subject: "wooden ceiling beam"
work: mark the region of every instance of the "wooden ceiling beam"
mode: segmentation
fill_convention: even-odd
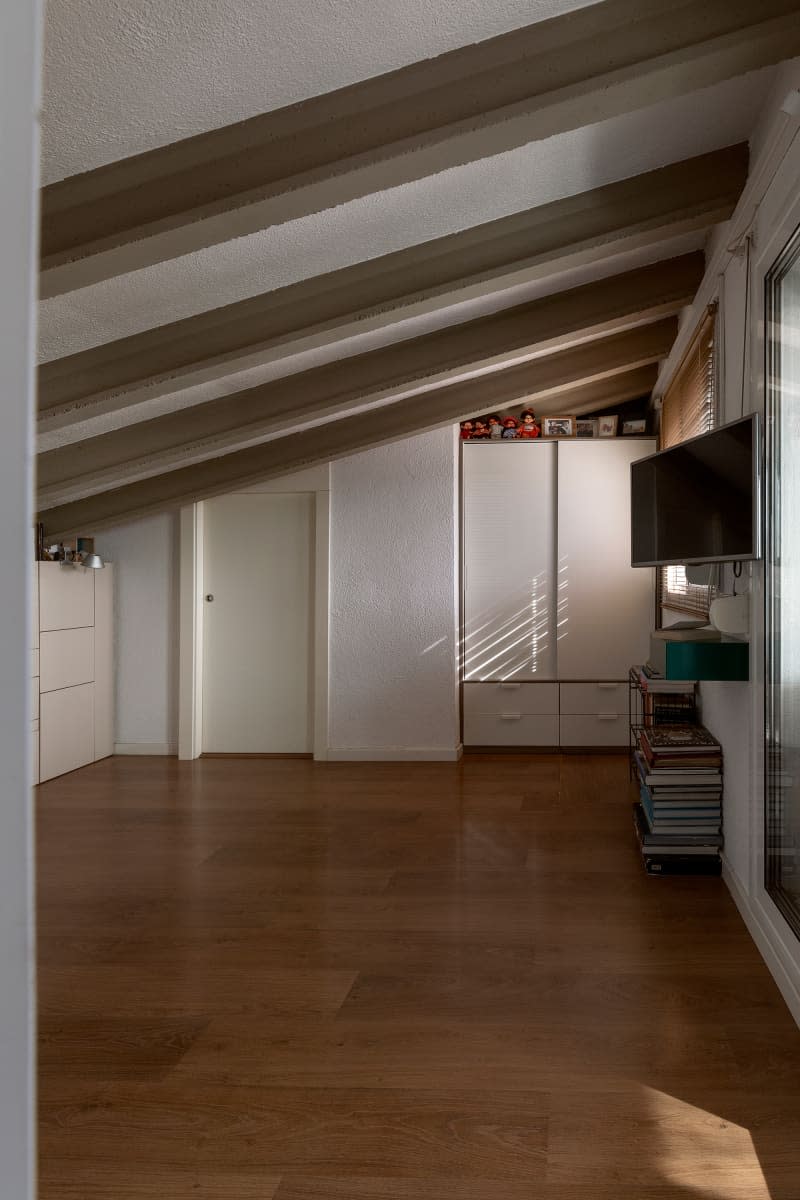
[[[800,53],[799,0],[640,0],[603,1],[275,111],[156,149],[47,186],[42,192],[42,297],[56,295],[410,182],[702,88]]]
[[[62,428],[148,399],[286,355],[299,344],[328,344],[352,332],[384,325],[440,306],[448,295],[512,285],[518,280],[540,278],[560,267],[570,267],[657,243],[665,238],[705,228],[730,217],[748,175],[748,146],[741,143],[460,232],[43,364],[38,373],[40,432]]]
[[[294,434],[116,486],[112,478],[105,482],[106,489],[58,505],[40,496],[39,516],[51,541],[78,531],[85,533],[244,487],[249,484],[448,424],[472,415],[525,401],[538,404],[541,411],[558,411],[581,400],[575,389],[634,372],[634,396],[650,385],[653,375],[635,375],[642,368],[651,367],[667,354],[678,332],[675,317],[471,379],[455,383]],[[622,382],[613,402],[631,397]]]
[[[704,255],[695,253],[617,275],[483,318],[158,417],[40,454],[37,465],[40,492],[48,499],[73,481],[107,480],[150,462],[171,467],[191,453],[195,460],[258,441],[309,422],[342,417],[355,408],[435,384],[455,375],[509,358],[537,355],[571,342],[604,336],[635,325],[663,319],[691,302],[704,271]]]

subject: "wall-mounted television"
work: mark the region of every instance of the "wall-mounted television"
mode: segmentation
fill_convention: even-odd
[[[760,557],[760,470],[761,440],[758,414],[753,414],[631,464],[631,541],[632,567],[748,560]]]

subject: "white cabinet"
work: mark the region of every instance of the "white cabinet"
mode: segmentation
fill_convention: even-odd
[[[43,631],[40,636],[40,691],[43,693],[94,681],[94,628],[88,628]]]
[[[35,620],[36,644],[33,653],[33,705],[32,748],[35,782],[43,782],[113,753],[113,652],[112,629],[113,603],[113,565],[107,564],[101,571],[44,562],[37,564],[38,613]]]
[[[94,684],[90,683],[42,694],[40,703],[40,777],[42,781],[86,765],[94,760]]]
[[[607,747],[628,745],[627,678],[629,663],[646,659],[654,616],[654,570],[630,567],[630,463],[654,451],[654,439],[618,438],[503,444],[477,443],[463,446],[463,507],[464,623],[462,639],[464,740],[466,746],[522,746]]]
[[[111,756],[114,751],[114,725],[113,632],[113,588],[114,576],[113,565],[109,563],[103,569],[94,571],[95,581],[94,669],[95,696],[103,701],[94,705],[94,759]]]
[[[39,564],[39,631],[46,631],[94,626],[94,571],[83,567],[63,566],[59,563],[44,562]]]

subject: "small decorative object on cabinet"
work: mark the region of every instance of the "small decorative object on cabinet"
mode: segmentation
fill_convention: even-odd
[[[532,409],[524,409],[520,414],[520,421],[517,436],[522,439],[534,439],[540,436],[541,430],[539,425],[536,420],[535,414]]]
[[[543,436],[547,438],[574,437],[576,432],[576,416],[547,416],[543,418],[542,427]]]
[[[607,415],[598,417],[598,437],[615,437],[617,433],[618,421],[618,415]]]
[[[597,421],[594,419],[586,419],[578,418],[576,421],[576,436],[580,438],[593,438],[597,436]]]

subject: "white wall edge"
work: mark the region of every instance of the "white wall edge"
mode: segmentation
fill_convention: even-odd
[[[328,756],[329,719],[330,587],[330,547],[331,541],[330,464],[326,464],[327,489],[314,492],[314,621],[313,646],[313,752],[315,761],[325,761]]]
[[[114,755],[127,756],[176,756],[178,752],[178,743],[145,743],[114,743]]]
[[[723,854],[722,859],[722,876],[737,907],[754,941],[777,985],[796,1023],[800,1026],[800,967],[785,957],[780,936],[769,912],[756,900],[749,896],[742,882]]]
[[[198,757],[202,750],[202,710],[203,628],[204,612],[202,592],[203,560],[203,506],[201,502],[181,508],[179,523],[179,631],[178,753],[181,759],[190,760]]]
[[[454,762],[461,759],[464,747],[460,744],[453,748],[438,748],[394,747],[359,749],[327,749],[327,760],[334,762],[354,761],[375,762],[403,762],[407,761],[434,762]]]
[[[778,109],[778,99],[773,88],[771,100],[764,108],[772,115],[765,129],[762,149],[750,166],[748,177],[727,227],[722,226],[716,242],[713,237],[707,252],[705,275],[686,314],[669,354],[660,364],[659,374],[653,389],[653,397],[662,397],[685,354],[701,316],[709,304],[719,299],[720,279],[736,252],[734,248],[752,231],[760,205],[798,132],[798,119]],[[785,92],[792,84],[781,76],[775,86]]]

